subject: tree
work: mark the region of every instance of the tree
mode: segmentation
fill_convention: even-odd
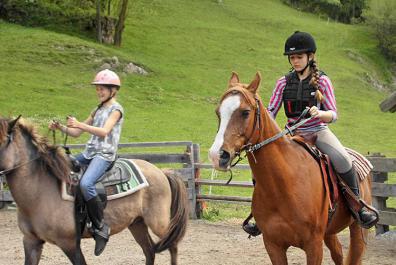
[[[101,27],[102,29],[101,16],[101,0],[97,0],[96,3],[96,18],[97,32],[96,30],[97,36],[97,41],[100,43],[102,43],[102,32]]]
[[[122,1],[119,9],[119,14],[118,19],[115,30],[114,41],[114,45],[119,46],[121,46],[122,38],[122,33],[125,27],[125,22],[127,14],[128,2],[128,0],[120,0]]]

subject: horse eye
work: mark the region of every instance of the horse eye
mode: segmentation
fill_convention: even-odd
[[[251,110],[243,110],[242,112],[242,116],[245,120],[246,119],[249,117],[250,111]]]

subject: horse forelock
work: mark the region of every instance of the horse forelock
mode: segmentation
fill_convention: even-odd
[[[43,164],[50,172],[54,176],[60,180],[68,182],[69,180],[70,164],[64,153],[60,147],[49,144],[48,140],[45,136],[40,135],[36,127],[32,124],[23,119],[22,119],[17,123],[17,127],[21,133],[26,135],[30,140],[33,146],[36,150],[40,159],[39,159]]]
[[[239,85],[230,88],[225,92],[221,98],[220,103],[228,96],[231,94],[241,94],[246,101],[250,106],[255,107],[255,100],[258,96],[257,94],[255,95],[250,92],[247,88],[247,85],[243,84],[237,84]]]

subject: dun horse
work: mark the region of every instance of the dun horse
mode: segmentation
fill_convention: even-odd
[[[365,249],[364,236],[368,234],[365,228],[362,232],[360,227],[350,214],[345,201],[341,199],[329,224],[328,219],[329,199],[327,199],[319,166],[312,156],[301,146],[285,135],[252,153],[248,151],[248,160],[256,183],[253,194],[252,211],[258,226],[262,233],[265,247],[273,264],[280,265],[287,264],[286,250],[291,246],[300,248],[305,251],[308,265],[320,265],[323,257],[323,241],[330,250],[333,261],[338,265],[343,264],[342,247],[337,237],[337,233],[349,226],[350,234],[350,245],[346,264],[361,264],[362,257]],[[246,146],[257,144],[281,132],[280,128],[265,109],[257,92],[261,79],[259,72],[249,85],[239,83],[238,74],[233,73],[229,83],[228,89],[223,96],[216,111],[219,118],[219,128],[214,142],[209,152],[209,156],[215,168],[222,170],[226,170],[230,168],[232,161]],[[362,197],[366,202],[371,203],[370,176],[360,183]]]
[[[18,225],[23,234],[23,243],[25,254],[25,265],[35,265],[39,263],[44,243],[48,242],[56,245],[61,248],[73,264],[86,264],[80,249],[76,247],[75,233],[74,208],[73,202],[62,200],[60,190],[61,180],[67,181],[70,170],[68,161],[63,153],[56,147],[49,145],[46,139],[38,134],[35,128],[23,120],[19,121],[0,118],[0,174],[4,174],[14,199],[18,207]],[[185,185],[179,178],[167,176],[159,169],[153,165],[143,160],[133,160],[141,169],[147,179],[149,186],[123,198],[109,201],[105,213],[105,221],[111,228],[111,233],[115,234],[128,227],[137,242],[142,248],[146,258],[146,264],[154,264],[155,253],[168,249],[171,256],[171,264],[176,265],[178,243],[185,234],[188,215]],[[148,232],[148,227],[160,240],[155,243]],[[83,237],[89,237],[89,233],[84,233]],[[81,257],[79,262],[76,256]]]

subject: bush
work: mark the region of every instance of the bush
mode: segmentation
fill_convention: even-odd
[[[350,23],[353,21],[363,20],[362,13],[364,8],[366,8],[366,0],[340,0],[339,2],[335,1],[321,0],[281,0],[286,4],[291,6],[308,12],[315,13],[323,14],[337,21],[345,23]]]
[[[0,17],[6,21],[19,24],[26,26],[38,26],[51,27],[66,31],[70,30],[76,32],[86,31],[87,32],[93,32],[95,27],[95,10],[92,6],[92,1],[76,1],[81,4],[77,5],[71,0],[66,1],[20,0],[2,0],[0,4]]]
[[[392,1],[375,1],[371,6],[370,10],[366,13],[367,19],[369,24],[373,26],[375,30],[377,38],[378,38],[380,47],[385,56],[392,61],[396,63],[396,2]]]

